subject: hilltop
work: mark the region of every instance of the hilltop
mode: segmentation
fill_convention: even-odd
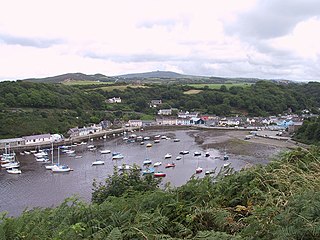
[[[96,74],[90,75],[82,73],[68,73],[56,76],[47,77],[43,78],[35,78],[23,79],[22,81],[36,82],[55,83],[85,82],[134,82],[136,81],[148,83],[166,83],[170,82],[186,84],[189,83],[234,83],[241,82],[254,83],[263,79],[253,78],[230,78],[226,77],[206,76],[202,76],[186,75],[170,71],[150,71],[152,72],[134,73],[126,74],[114,76],[108,76],[101,74]]]

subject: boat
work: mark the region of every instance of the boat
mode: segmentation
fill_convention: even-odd
[[[175,163],[170,163],[166,164],[165,168],[170,168],[175,167]]]
[[[162,172],[156,172],[155,174],[154,172],[154,177],[165,177],[166,175],[166,173]]]
[[[144,142],[142,141],[141,140],[140,145],[144,145]]]
[[[168,153],[163,157],[166,159],[171,158],[173,156],[169,153]]]
[[[147,136],[142,139],[146,140],[150,140],[150,137]]]
[[[52,160],[52,165],[50,166],[46,166],[46,169],[49,169],[54,173],[69,172],[73,170],[67,165],[60,165],[60,149],[58,146],[58,160],[57,164],[53,164],[53,157]]]
[[[194,156],[201,156],[201,153],[197,151],[195,153],[194,151]]]
[[[154,142],[155,143],[160,143],[160,140],[159,139],[155,139]]]
[[[1,167],[8,169],[9,168],[16,168],[20,167],[20,163],[17,161],[13,161],[8,163],[2,164],[1,163]]]
[[[161,135],[161,139],[165,139],[166,141],[167,137],[168,136],[163,135],[162,137]]]
[[[155,168],[146,168],[146,169],[142,171],[142,175],[151,174],[153,174],[155,170],[153,169]]]
[[[181,156],[177,156],[176,159],[177,160],[181,160],[183,158]]]
[[[138,136],[137,139],[137,141],[142,141],[143,139],[143,137],[142,136]]]
[[[124,156],[123,155],[119,153],[120,154],[114,155],[112,156],[112,160],[119,160],[124,158]]]
[[[223,164],[223,167],[228,167],[232,164],[230,163],[227,163]]]
[[[184,155],[189,154],[189,151],[187,150],[183,150],[185,151],[180,151],[180,154]]]
[[[97,160],[93,162],[92,161],[92,166],[99,165],[104,165],[105,162],[101,160]]]
[[[93,145],[88,145],[87,148],[90,149],[96,147]]]
[[[84,157],[81,155],[76,155],[75,158],[76,159]]]
[[[100,150],[100,153],[103,154],[107,154],[111,153],[111,150],[105,149],[104,150]]]
[[[152,164],[152,161],[148,159],[147,159],[143,161],[143,165],[148,165]]]
[[[200,167],[197,167],[196,170],[196,174],[198,174],[202,172],[204,170]]]
[[[155,162],[153,166],[155,167],[159,167],[158,166],[162,165],[162,162],[157,162],[156,163]]]
[[[209,151],[208,153],[207,151],[205,154],[205,157],[209,157],[210,155]]]
[[[120,171],[129,170],[133,169],[133,167],[127,164],[123,164],[125,165],[118,166],[118,170]]]
[[[146,144],[146,147],[152,147],[152,145],[153,144],[150,143]]]
[[[20,169],[16,168],[8,168],[6,169],[8,173],[13,174],[21,174],[22,172]]]
[[[66,165],[56,165],[51,168],[52,172],[56,173],[65,172],[69,172],[73,170],[68,166]]]
[[[176,142],[180,142],[180,139],[175,138],[173,141]]]
[[[50,159],[46,156],[47,157],[42,157],[36,158],[36,161],[39,162],[48,162],[49,160]]]
[[[154,139],[159,139],[160,137],[160,135],[156,135],[155,134]]]
[[[229,158],[227,154],[225,154],[223,158],[223,160],[228,160]]]
[[[79,144],[82,145],[86,145],[87,143],[88,142],[83,142],[83,141]]]

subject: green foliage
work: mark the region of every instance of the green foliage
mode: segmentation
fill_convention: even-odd
[[[314,144],[319,145],[320,143],[320,117],[316,117],[318,118],[311,118],[304,120],[303,125],[299,128],[295,134],[294,139],[303,142],[310,144]]]
[[[122,176],[115,173],[107,179],[105,184],[96,187],[93,196],[94,203],[86,204],[72,197],[56,208],[38,209],[26,211],[17,218],[10,218],[2,215],[0,219],[0,239],[129,239],[240,239],[320,239],[320,233],[320,148],[313,148],[309,150],[298,149],[284,154],[277,160],[266,166],[259,166],[237,172],[226,177],[220,170],[219,177],[206,177],[200,180],[194,177],[183,186],[176,188],[159,189],[155,183],[148,184],[154,180],[143,178],[135,170]]]

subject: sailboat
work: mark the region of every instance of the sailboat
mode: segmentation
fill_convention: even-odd
[[[53,173],[69,172],[73,170],[72,169],[66,165],[60,165],[60,147],[58,147],[58,164],[53,166],[51,169]]]
[[[58,165],[59,164],[54,164],[54,159],[53,155],[54,155],[53,143],[52,142],[51,157],[51,164],[50,165],[46,165],[45,168],[48,170],[52,170],[53,167]]]
[[[104,165],[105,162],[103,160],[97,159],[97,156],[96,159],[96,161],[92,162],[92,166],[99,165]],[[95,155],[96,156],[96,152]]]

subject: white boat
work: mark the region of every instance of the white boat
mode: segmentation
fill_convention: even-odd
[[[76,159],[84,157],[81,155],[76,155],[75,158]]]
[[[180,139],[175,138],[173,141],[176,142],[180,142]]]
[[[177,156],[176,159],[177,160],[181,160],[182,157],[181,156]]]
[[[89,145],[86,147],[90,149],[96,147],[93,145]]]
[[[209,157],[210,155],[209,151],[208,153],[207,151],[205,154],[205,157]]]
[[[48,155],[48,153],[43,151],[36,153],[34,153],[34,155],[36,158],[40,158]]]
[[[162,162],[157,162],[156,163],[155,162],[153,166],[155,167],[159,167],[158,166],[162,165]]]
[[[147,158],[144,162],[143,160],[143,165],[148,165],[152,164],[152,161],[148,159]]]
[[[92,161],[92,166],[97,165],[104,165],[105,162],[101,160],[97,160],[93,162]]]
[[[150,137],[147,136],[147,137],[142,138],[145,140],[150,140]]]
[[[6,169],[8,173],[13,174],[21,174],[22,173],[20,169],[16,168],[10,168]]]
[[[25,151],[23,152],[27,155],[28,155],[32,154],[28,151]]]
[[[51,169],[52,172],[55,173],[69,172],[73,170],[68,166],[66,165],[60,165],[60,149],[58,146],[58,162],[57,164],[53,164],[53,157],[52,159],[52,163],[51,167],[47,168],[46,166],[46,169]],[[53,156],[53,153],[52,154]]]
[[[196,170],[196,174],[198,174],[202,172],[204,170],[200,167],[197,167]]]
[[[223,164],[223,167],[227,167],[231,165],[231,163],[227,163]]]
[[[117,154],[117,155],[112,156],[112,160],[119,160],[124,158],[125,157],[121,154]]]
[[[104,150],[100,150],[100,153],[103,154],[107,154],[111,153],[111,150],[105,149]]]
[[[73,170],[68,166],[66,165],[56,165],[54,166],[53,166],[51,170],[52,170],[52,172],[56,173],[65,172],[69,172]]]
[[[140,141],[140,145],[144,145],[144,144],[143,140],[141,143]]]
[[[4,163],[6,164],[1,164],[1,167],[8,169],[9,168],[16,168],[20,167],[20,163],[16,161],[12,161],[14,162]]]
[[[183,150],[185,151],[180,151],[180,154],[184,155],[189,154],[189,151],[187,150]]]
[[[194,151],[194,156],[201,156],[201,153],[197,151],[195,153]]]
[[[161,135],[161,139],[167,139],[167,136],[163,135],[162,137]]]
[[[86,142],[81,142],[80,145],[86,145],[88,143]]]
[[[158,139],[154,140],[154,143],[160,143],[160,141],[161,140]]]
[[[48,162],[49,160],[49,158],[47,157],[37,157],[36,160],[38,162]]]
[[[166,159],[171,158],[173,156],[169,153],[168,153],[163,157]]]
[[[152,145],[153,144],[150,143],[146,144],[146,147],[152,147]]]

